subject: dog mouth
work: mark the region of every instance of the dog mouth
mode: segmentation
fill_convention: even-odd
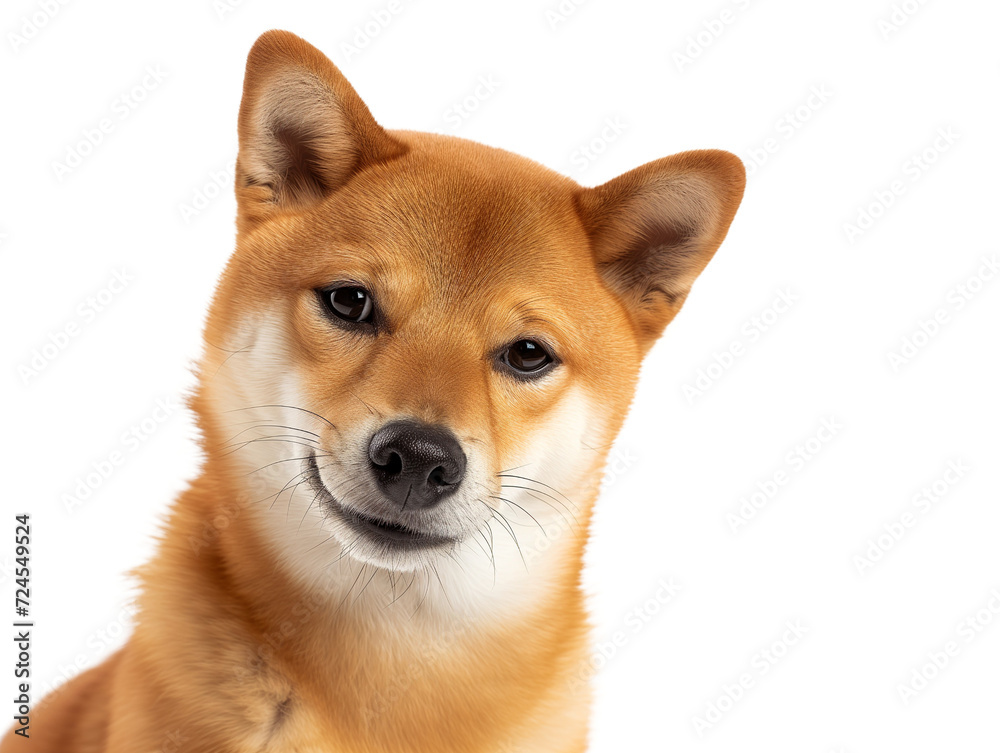
[[[355,534],[388,549],[410,551],[439,547],[455,543],[454,539],[420,530],[396,521],[391,521],[350,508],[336,499],[323,482],[314,454],[310,453],[305,462],[310,486],[319,497],[325,509]]]

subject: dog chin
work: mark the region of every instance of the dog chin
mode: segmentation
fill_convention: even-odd
[[[410,527],[397,522],[386,520],[358,510],[334,496],[323,479],[314,456],[310,455],[304,462],[304,473],[326,518],[331,534],[342,549],[342,555],[366,565],[370,565],[393,572],[409,572],[428,568],[440,557],[452,552],[459,543],[460,539]]]

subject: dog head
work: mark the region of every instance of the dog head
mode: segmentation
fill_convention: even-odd
[[[683,304],[692,283],[723,240],[742,196],[745,172],[737,157],[721,151],[688,152],[648,163],[596,188],[586,188],[523,157],[453,137],[384,130],[332,62],[292,33],[268,31],[250,51],[239,121],[237,248],[222,278],[208,320],[196,402],[210,459],[244,487],[263,530],[286,560],[311,578],[347,562],[390,574],[454,567],[501,578],[501,569],[524,571],[525,548],[543,529],[554,542],[545,557],[579,553],[606,455],[630,405],[642,357]]]

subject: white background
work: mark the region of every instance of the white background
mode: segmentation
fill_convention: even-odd
[[[1000,613],[991,591],[1000,587],[997,334],[1000,282],[982,260],[997,259],[999,6],[986,0],[810,3],[782,0],[690,3],[616,2],[480,3],[403,0],[370,40],[357,35],[389,2],[120,2],[10,2],[0,18],[3,179],[0,183],[3,349],[3,616],[10,609],[13,514],[32,512],[36,689],[99,660],[124,637],[130,591],[124,572],[148,558],[161,516],[198,464],[192,422],[185,411],[157,412],[157,398],[175,404],[189,386],[207,302],[234,240],[231,162],[245,55],[259,32],[276,27],[296,31],[332,56],[384,126],[452,133],[522,153],[593,186],[650,159],[693,148],[727,148],[753,167],[742,207],[723,247],[649,359],[596,520],[586,579],[593,596],[595,639],[612,658],[597,655],[593,751],[996,751],[1000,745]],[[958,653],[907,703],[898,690],[951,640]],[[115,450],[123,459],[79,507],[67,511],[65,497]],[[744,672],[754,683],[699,737],[695,724]],[[34,376],[24,376],[35,353],[75,322],[78,334]],[[98,313],[79,313],[123,268],[134,279]],[[775,493],[734,532],[729,517],[760,485]],[[950,461],[968,468],[931,503],[915,502],[922,489],[943,478]],[[790,620],[806,631],[773,665],[759,653],[781,639]],[[95,148],[79,145],[104,117],[111,127]],[[905,363],[889,361],[906,337],[920,345]],[[947,319],[930,338],[919,333],[940,308]],[[88,152],[69,173],[56,174],[71,150]],[[671,577],[681,590],[666,604],[657,584]],[[841,426],[828,442],[813,441],[826,419]],[[909,511],[900,540],[878,537]],[[780,313],[771,307],[780,292],[795,300]],[[122,439],[145,420],[142,442]],[[472,97],[467,119],[451,109]],[[880,560],[858,567],[872,545]],[[658,611],[645,623],[635,609]],[[801,445],[808,461],[789,459]]]

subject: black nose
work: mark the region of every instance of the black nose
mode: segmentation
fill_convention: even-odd
[[[419,509],[431,507],[456,490],[465,475],[466,458],[457,439],[452,432],[442,427],[426,425],[412,421],[397,421],[385,425],[372,436],[369,447],[369,460],[377,482],[387,497],[399,505],[401,509]]]

